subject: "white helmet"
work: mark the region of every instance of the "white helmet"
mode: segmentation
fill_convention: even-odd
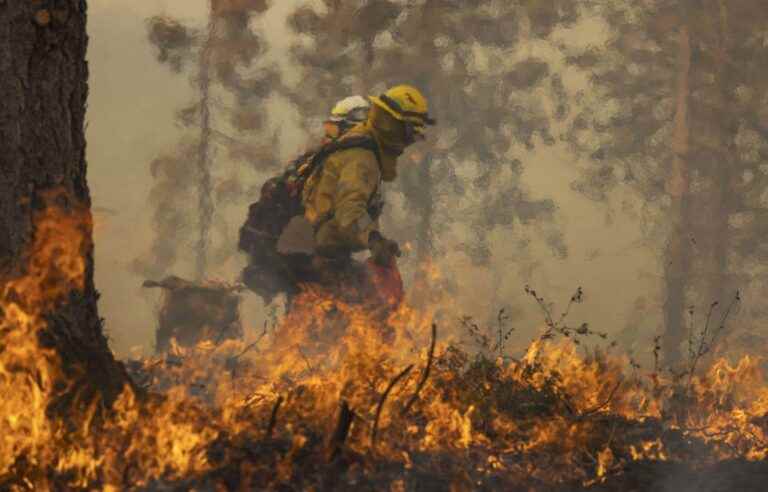
[[[361,96],[355,95],[338,101],[331,111],[331,115],[328,120],[332,122],[342,122],[357,123],[366,121],[370,107],[369,101]]]

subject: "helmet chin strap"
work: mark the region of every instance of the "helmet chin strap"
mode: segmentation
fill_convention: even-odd
[[[404,152],[408,145],[407,143],[403,146],[396,146],[398,147],[382,144],[384,152],[390,155],[397,157],[401,156]]]
[[[404,133],[404,142],[406,146],[410,145],[415,142],[415,137],[414,135],[415,131],[412,123],[407,121],[403,121]]]
[[[417,142],[426,140],[425,135],[417,129],[417,125],[413,123],[408,121],[403,121],[404,131],[404,140],[406,147],[411,145]]]

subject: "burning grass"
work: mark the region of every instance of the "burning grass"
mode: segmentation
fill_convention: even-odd
[[[72,389],[60,384],[59,356],[41,345],[39,335],[46,325],[46,316],[70,290],[82,288],[85,268],[81,247],[89,236],[82,217],[51,208],[41,215],[26,274],[3,282],[0,366],[0,489],[17,490],[563,490],[654,490],[654,474],[705,476],[706,471],[731,466],[761,474],[768,449],[768,386],[758,358],[713,361],[704,370],[705,354],[696,355],[689,372],[644,374],[632,361],[610,350],[582,350],[587,341],[606,337],[584,325],[569,329],[566,313],[557,320],[534,290],[527,290],[545,310],[546,330],[519,358],[506,357],[503,345],[510,334],[499,315],[498,337],[481,337],[478,325],[462,320],[484,349],[472,352],[440,332],[430,311],[404,305],[386,318],[317,290],[306,290],[287,316],[252,340],[201,344],[193,348],[174,347],[167,355],[126,363],[140,391],[127,388],[110,410],[100,413],[98,401],[65,419],[49,411],[58,394]],[[579,290],[570,303],[582,301]]]

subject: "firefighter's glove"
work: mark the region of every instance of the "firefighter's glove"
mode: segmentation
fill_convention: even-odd
[[[372,231],[369,236],[368,246],[371,253],[372,258],[375,263],[381,266],[390,266],[392,263],[395,257],[401,257],[401,252],[398,244],[396,241],[385,238],[379,233],[376,231]]]

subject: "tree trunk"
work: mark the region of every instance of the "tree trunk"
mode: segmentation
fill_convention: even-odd
[[[21,256],[34,234],[33,213],[43,205],[43,194],[54,187],[64,189],[66,200],[82,205],[90,213],[90,198],[86,178],[84,123],[88,84],[88,70],[85,56],[87,44],[86,25],[86,1],[55,2],[56,10],[39,10],[40,2],[0,0],[0,260],[4,274],[20,274],[23,270]],[[84,288],[82,292],[72,292],[48,319],[48,325],[43,337],[46,344],[52,346],[60,357],[66,374],[73,379],[80,397],[87,398],[100,391],[108,403],[115,398],[128,380],[122,365],[115,361],[105,338],[97,309],[98,296],[93,281],[93,248],[89,228],[86,239]]]
[[[713,182],[715,187],[712,202],[712,228],[710,232],[711,250],[707,293],[710,297],[709,302],[719,302],[721,307],[729,301],[725,297],[731,287],[728,256],[731,231],[729,222],[730,214],[733,208],[732,198],[732,167],[738,156],[735,143],[739,127],[739,120],[733,116],[733,112],[730,108],[731,100],[731,90],[725,80],[728,51],[728,31],[727,12],[725,4],[722,0],[719,2],[720,12],[720,45],[717,49],[716,81],[718,117],[712,124],[717,125],[717,134],[720,138],[715,154],[715,161],[712,166],[713,172]]]
[[[200,132],[197,161],[198,183],[198,194],[199,234],[196,249],[196,276],[198,280],[203,280],[207,270],[207,259],[210,230],[212,224],[214,208],[212,199],[211,154],[211,135],[210,90],[211,78],[210,74],[216,27],[216,20],[213,3],[211,5],[209,19],[207,38],[202,48],[200,58],[199,86],[200,90]]]
[[[675,126],[672,145],[673,158],[668,190],[672,199],[670,214],[673,222],[671,233],[665,253],[664,278],[666,298],[664,305],[665,331],[663,345],[665,362],[670,365],[678,363],[680,359],[680,346],[685,336],[685,325],[684,321],[686,288],[691,266],[691,259],[689,246],[691,225],[689,181],[687,159],[689,143],[688,113],[689,87],[689,76],[691,61],[690,35],[687,26],[682,26],[679,33]]]
[[[735,156],[728,151],[736,152],[726,143],[723,152],[718,153],[720,158],[716,164],[717,168],[714,178],[715,188],[711,206],[712,212],[712,219],[709,244],[711,244],[710,262],[708,269],[706,294],[708,295],[707,302],[718,302],[721,309],[731,300],[725,297],[731,295],[732,282],[728,255],[730,247],[730,239],[731,231],[729,221],[731,208],[732,179],[730,167]],[[725,138],[736,138],[733,134],[731,136]]]

